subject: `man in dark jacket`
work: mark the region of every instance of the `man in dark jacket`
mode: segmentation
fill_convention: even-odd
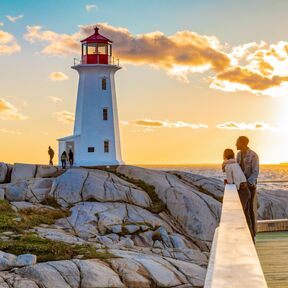
[[[257,203],[258,203],[257,199],[256,188],[257,180],[259,173],[259,158],[257,154],[252,150],[248,147],[249,139],[245,136],[241,136],[237,139],[236,144],[237,150],[240,150],[237,155],[237,161],[245,175],[247,180],[247,184],[250,191],[251,197],[251,217],[253,226],[254,234],[254,238],[257,231]]]

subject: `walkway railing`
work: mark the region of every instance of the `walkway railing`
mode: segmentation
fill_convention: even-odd
[[[254,288],[267,288],[267,286],[254,244],[251,238],[249,230],[241,204],[235,184],[229,184],[225,186],[221,218],[219,226],[216,230],[215,233],[211,250],[209,263],[204,288],[222,288],[226,287],[241,288],[245,287]]]

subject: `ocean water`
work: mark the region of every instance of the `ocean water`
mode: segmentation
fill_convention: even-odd
[[[288,165],[260,165],[260,172],[258,180],[258,185],[257,183],[258,188],[268,190],[279,190],[277,189],[286,190],[288,194]],[[198,164],[192,165],[145,165],[145,167],[154,169],[167,170],[178,170],[187,171],[196,174],[204,175],[204,176],[216,178],[222,180],[224,179],[224,175],[221,169],[221,164],[218,165],[214,164],[202,164],[204,165]]]

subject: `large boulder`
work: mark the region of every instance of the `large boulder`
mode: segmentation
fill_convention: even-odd
[[[261,220],[284,219],[288,219],[288,195],[287,190],[280,190],[282,189],[272,190],[260,189],[257,194],[258,196],[258,202],[259,206],[258,211],[258,219]]]
[[[92,288],[112,287],[119,288],[125,287],[120,278],[106,263],[96,259],[90,259],[92,260],[53,261],[45,263],[41,263],[28,267],[17,270],[16,273],[26,278],[34,280],[40,287],[51,288]]]
[[[209,195],[199,192],[199,190],[184,182],[175,175],[161,171],[131,166],[123,166],[125,165],[117,167],[117,172],[125,175],[131,178],[141,180],[155,187],[155,191],[160,199],[165,203],[172,216],[174,216],[178,223],[203,250],[207,249],[208,250],[211,245],[215,229],[219,223],[221,211],[221,203]]]
[[[194,174],[190,172],[184,171],[168,171],[171,173],[177,176],[188,185],[199,190],[200,192],[208,195],[216,199],[217,200],[222,202],[224,193],[224,185],[223,181],[211,177],[207,177],[202,175]]]
[[[25,164],[15,163],[12,170],[11,178],[11,182],[14,183],[20,180],[28,180],[34,178],[35,178],[36,173],[37,169],[37,165],[29,164]]]
[[[134,185],[119,178],[113,174],[99,170],[72,169],[55,179],[51,190],[50,195],[55,198],[60,205],[66,207],[82,201],[94,201],[105,202],[109,201],[114,202],[124,202],[134,204],[143,207],[149,207],[151,203],[149,196],[142,190]]]
[[[36,176],[34,177],[39,178],[48,178],[57,176],[58,170],[59,169],[55,166],[47,165],[37,165],[37,169]]]
[[[33,203],[37,203],[42,201],[46,198],[48,197],[50,191],[52,186],[53,180],[52,178],[32,178],[34,179],[26,180],[20,180],[15,183],[11,183],[7,184],[5,189],[5,193],[7,200],[12,201],[28,201]]]
[[[12,167],[11,165],[1,162],[0,163],[0,183],[5,183],[10,181],[10,179]]]

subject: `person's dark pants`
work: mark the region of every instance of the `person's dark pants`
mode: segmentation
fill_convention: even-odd
[[[61,160],[62,164],[62,168],[65,169],[66,167],[66,160]]]
[[[242,206],[245,216],[250,232],[251,236],[254,242],[255,231],[254,218],[254,214],[252,208],[252,199],[250,190],[247,184],[245,183],[241,183],[238,192],[239,196]]]
[[[70,158],[69,161],[71,167],[72,167],[74,163],[74,159],[72,158]]]
[[[253,227],[253,232],[255,238],[257,231],[257,223],[258,213],[257,215],[258,202],[256,190],[256,185],[248,185],[251,197],[250,208],[251,212],[251,216]]]

